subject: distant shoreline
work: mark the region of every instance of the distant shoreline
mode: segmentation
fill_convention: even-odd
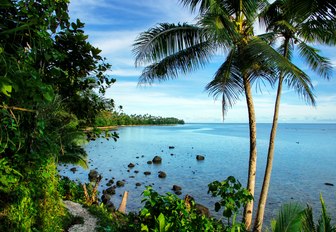
[[[95,128],[103,130],[116,130],[120,127],[128,127],[145,126],[169,126],[184,125],[182,124],[140,124],[136,125],[120,125],[106,126],[90,127],[88,127],[82,130],[86,132],[91,131]]]

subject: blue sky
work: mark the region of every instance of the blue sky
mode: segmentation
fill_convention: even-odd
[[[193,22],[195,16],[190,13],[188,9],[182,7],[177,0],[71,0],[69,9],[72,21],[78,18],[85,23],[85,33],[89,35],[89,41],[95,46],[102,50],[102,54],[113,67],[109,74],[118,81],[107,91],[106,97],[115,99],[116,105],[122,105],[126,114],[149,114],[166,117],[170,116],[183,119],[187,122],[222,122],[220,98],[217,102],[204,89],[206,84],[211,81],[216,70],[225,58],[225,54],[220,54],[212,59],[208,65],[204,68],[186,75],[182,75],[177,79],[154,84],[150,86],[138,86],[138,79],[143,68],[134,68],[134,56],[131,51],[135,38],[142,32],[159,23],[166,22],[174,23],[181,22]],[[328,81],[309,71],[299,57],[295,57],[294,62],[311,76],[315,87],[315,94],[317,101],[317,107],[307,106],[303,100],[293,91],[289,89],[284,89],[283,94],[280,115],[280,122],[305,122],[309,123],[330,122],[336,122],[336,47],[319,47],[323,55],[327,56],[333,64],[334,70],[332,79]],[[257,122],[271,122],[275,95],[275,89],[263,85],[261,91],[254,86],[254,94]],[[245,101],[243,96],[226,115],[225,122],[247,122],[247,113]]]

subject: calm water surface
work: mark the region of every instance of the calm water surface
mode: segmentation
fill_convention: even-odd
[[[248,124],[188,124],[175,126],[153,126],[123,127],[118,130],[120,137],[117,142],[98,139],[89,143],[86,147],[90,161],[90,169],[97,169],[104,177],[100,187],[100,191],[106,188],[107,179],[126,180],[125,187],[117,189],[117,194],[111,199],[117,207],[121,200],[120,194],[124,191],[130,191],[127,206],[128,211],[137,211],[141,206],[141,193],[147,185],[152,185],[154,189],[161,193],[172,192],[171,188],[175,184],[182,186],[182,197],[186,194],[193,195],[196,201],[207,206],[212,210],[215,200],[207,192],[207,184],[215,180],[224,180],[227,176],[234,175],[245,187],[247,175],[249,147]],[[320,209],[319,196],[322,193],[330,213],[336,218],[336,124],[280,124],[276,141],[274,165],[266,212],[267,221],[276,216],[277,211],[281,204],[294,201],[312,205],[314,209]],[[258,163],[256,197],[260,192],[266,160],[270,124],[258,124],[257,130],[258,136]],[[87,182],[87,175],[89,171],[78,167],[78,171],[74,174],[68,170],[74,166],[59,166],[60,173],[76,180]],[[147,164],[156,154],[163,158],[161,165]],[[165,179],[158,178],[158,171],[164,171],[168,175]],[[205,161],[198,161],[194,158],[199,154],[205,155]],[[137,165],[129,171],[127,165],[131,162]],[[150,171],[152,175],[144,176],[143,171]],[[335,186],[325,186],[326,182],[335,184]],[[143,183],[139,188],[134,185],[138,182]],[[168,147],[175,146],[174,150]],[[138,174],[133,172],[138,169]]]

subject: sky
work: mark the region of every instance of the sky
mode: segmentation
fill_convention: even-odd
[[[221,99],[216,100],[205,91],[205,87],[212,79],[221,62],[225,60],[226,54],[219,54],[213,57],[204,68],[165,82],[157,82],[151,85],[138,85],[138,79],[141,74],[143,67],[134,68],[135,57],[132,51],[132,45],[139,34],[160,23],[195,22],[195,15],[191,14],[189,10],[181,5],[178,0],[71,0],[69,11],[72,20],[74,21],[78,18],[85,23],[85,32],[89,37],[89,42],[102,50],[101,54],[113,66],[108,74],[117,80],[115,84],[107,90],[105,97],[114,99],[116,105],[122,105],[124,113],[131,114],[148,114],[165,117],[175,117],[190,123],[217,123],[222,122]],[[309,70],[300,57],[295,56],[293,62],[309,74],[315,89],[314,93],[317,101],[317,107],[308,106],[300,96],[293,90],[284,88],[281,103],[279,121],[283,123],[336,123],[336,47],[330,47],[315,45],[321,50],[321,54],[329,58],[334,68],[331,80],[326,80]],[[272,119],[276,90],[261,83],[253,87],[253,93],[257,122],[262,123],[270,123]],[[244,123],[248,122],[245,98],[241,98],[225,115],[225,123]],[[257,28],[255,33],[261,33],[261,29]]]

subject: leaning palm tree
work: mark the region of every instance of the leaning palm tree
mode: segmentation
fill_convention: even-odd
[[[273,82],[274,67],[277,67],[285,73],[290,73],[304,82],[306,78],[305,74],[277,53],[265,41],[253,35],[253,24],[257,16],[258,10],[265,5],[265,1],[247,0],[242,1],[232,0],[179,0],[184,5],[190,7],[192,11],[199,11],[198,24],[173,24],[163,23],[142,33],[136,40],[134,46],[134,51],[136,58],[136,66],[146,65],[140,77],[140,83],[152,83],[156,81],[163,81],[177,77],[181,73],[187,73],[205,65],[210,61],[211,57],[215,55],[220,51],[226,51],[227,55],[215,75],[213,80],[206,87],[209,92],[215,96],[221,96],[223,113],[234,104],[239,97],[244,93],[247,102],[250,136],[250,149],[248,179],[247,187],[251,194],[254,195],[256,171],[257,148],[256,143],[256,121],[251,86],[258,77],[263,77],[268,81]],[[253,200],[244,209],[244,220],[247,228],[251,226],[253,207]]]
[[[287,8],[295,1],[287,0],[277,0],[268,7],[261,15],[261,19],[265,23],[267,31],[273,34],[274,38],[281,38],[279,53],[286,59],[291,60],[294,48],[296,46],[300,55],[306,62],[312,70],[317,72],[321,76],[325,78],[330,78],[332,67],[328,60],[318,54],[318,50],[309,45],[306,41],[311,42],[315,41],[322,42],[333,43],[332,39],[335,40],[323,27],[321,22],[319,23],[320,27],[316,27],[316,17],[311,18],[311,15],[303,14],[298,14],[298,10],[292,11],[296,8]],[[275,145],[275,141],[277,129],[282,88],[284,83],[286,82],[293,86],[296,89],[300,91],[296,86],[292,84],[293,79],[281,71],[278,78],[278,85],[274,110],[273,122],[270,135],[267,162],[262,189],[259,200],[257,214],[254,226],[254,231],[261,231],[263,222],[264,213],[271,176],[274,153]],[[328,27],[334,27],[333,33],[334,33],[336,24],[333,22],[334,25],[328,20],[321,21]],[[315,104],[315,100],[312,95],[308,95],[306,100],[313,105]],[[314,21],[314,27],[309,30],[309,26],[313,25],[312,21]]]

